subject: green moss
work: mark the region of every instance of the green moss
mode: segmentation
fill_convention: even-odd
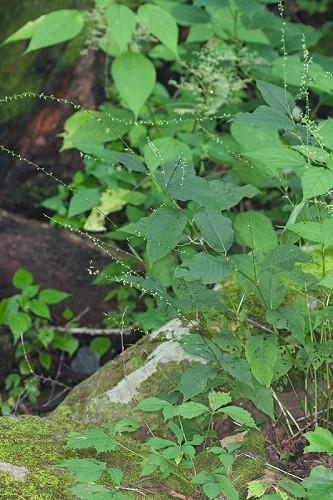
[[[0,420],[0,461],[13,465],[27,468],[29,472],[24,480],[15,480],[11,473],[0,471],[0,484],[1,498],[12,500],[19,498],[32,500],[36,499],[51,500],[55,498],[68,499],[74,496],[67,490],[73,483],[73,476],[56,466],[69,458],[95,458],[105,462],[111,467],[119,467],[124,473],[124,484],[131,484],[140,479],[141,465],[142,460],[147,455],[141,444],[130,437],[124,436],[120,439],[122,446],[114,451],[97,455],[92,449],[86,450],[72,450],[65,447],[70,430],[79,432],[92,427],[88,424],[75,424],[71,421],[66,420],[58,421],[50,417],[43,418],[35,417],[21,417],[17,418],[3,417]],[[146,486],[155,487],[162,485],[162,492],[174,489],[186,495],[192,494],[192,488],[185,476],[183,480],[179,477],[171,476],[166,480],[160,482],[157,477],[147,480]],[[105,486],[113,486],[108,474],[104,474],[99,482]],[[162,493],[155,498],[169,498],[167,494]]]
[[[232,478],[235,486],[240,493],[240,498],[246,498],[246,487],[248,482],[261,477],[264,471],[264,465],[258,460],[239,454],[233,466],[232,473]],[[245,437],[241,444],[241,450],[255,454],[261,459],[265,459],[265,438],[260,432],[249,432]]]

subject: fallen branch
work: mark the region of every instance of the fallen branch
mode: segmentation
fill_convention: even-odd
[[[134,323],[126,329],[118,328],[113,329],[101,328],[77,327],[72,327],[74,328],[63,326],[54,326],[50,325],[49,327],[53,330],[59,332],[68,333],[73,335],[77,335],[104,336],[125,334],[129,334],[133,331],[138,329],[139,323]]]

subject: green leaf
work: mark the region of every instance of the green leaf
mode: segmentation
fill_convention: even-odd
[[[183,263],[174,270],[174,277],[183,279],[187,281],[194,281],[199,280],[205,284],[213,284],[221,281],[231,274],[232,268],[223,257],[215,257],[204,252],[200,252],[190,259]]]
[[[138,422],[132,419],[127,418],[123,418],[116,423],[113,432],[114,434],[118,433],[129,432],[134,432],[140,428],[141,424]],[[109,424],[105,424],[105,428],[107,425]]]
[[[63,10],[58,10],[42,16],[42,18],[33,31],[33,34],[28,47],[25,53],[31,52],[38,49],[50,46],[67,41],[75,37],[82,30],[84,23],[83,13],[74,9],[65,9]]]
[[[159,450],[170,446],[174,448],[175,444],[173,441],[166,439],[165,439],[158,437],[152,437],[147,440],[145,444],[148,446],[149,446],[156,450]]]
[[[242,425],[245,425],[251,428],[253,428],[257,429],[257,428],[253,419],[250,413],[246,410],[240,407],[234,406],[228,406],[220,409],[219,412],[227,415],[232,419]]]
[[[63,292],[53,289],[43,289],[39,294],[39,299],[47,304],[56,304],[64,300],[68,297],[70,296],[70,294],[65,292]]]
[[[150,267],[157,260],[161,258],[174,249],[178,242],[186,225],[187,221],[186,215],[183,211],[174,209],[167,207],[161,207],[153,212],[153,214],[149,216],[146,222],[146,232],[145,237],[147,241],[147,253]]]
[[[45,348],[47,348],[50,343],[53,340],[54,336],[54,331],[50,328],[39,328],[37,332],[38,339],[44,347]]]
[[[40,300],[36,299],[34,299],[29,303],[31,312],[35,315],[43,318],[50,319],[51,319],[51,316],[50,311],[46,303]]]
[[[305,350],[308,357],[309,362],[315,370],[318,370],[323,364],[333,353],[333,341],[329,340],[330,341],[320,343],[318,342],[310,342],[305,345]]]
[[[137,408],[143,411],[152,412],[160,411],[161,410],[168,406],[172,406],[168,402],[159,398],[154,397],[150,397],[143,400],[137,405]]]
[[[209,246],[215,250],[222,253],[226,253],[229,249],[233,241],[234,231],[233,233],[232,224],[230,219],[221,215],[220,212],[207,208],[200,208],[194,217],[195,222],[202,236]]]
[[[328,500],[332,499],[333,495],[333,470],[325,467],[321,465],[312,468],[309,476],[305,478],[302,482],[302,486],[306,488],[310,496],[309,495],[310,500],[314,500],[320,498],[323,500]]]
[[[225,354],[219,359],[222,369],[237,380],[242,382],[246,384],[250,387],[253,387],[252,380],[252,376],[248,364],[246,360],[237,356],[233,356],[228,354]]]
[[[275,311],[273,310],[268,310],[266,313],[266,318],[268,322],[276,328],[280,329],[284,329],[290,332],[295,341],[300,345],[304,345],[305,337],[305,321],[301,313],[298,308],[294,305],[287,305]]]
[[[121,483],[123,478],[124,473],[123,472],[120,468],[107,468],[107,471],[111,478],[114,483],[118,486],[120,486]]]
[[[288,270],[292,270],[296,262],[304,263],[313,261],[313,259],[310,255],[303,251],[297,246],[293,245],[279,245],[268,252],[265,257],[262,266],[262,270],[269,270],[275,267],[284,269]]]
[[[164,9],[158,6],[149,4],[144,4],[139,7],[138,12],[138,16],[143,26],[156,37],[178,57],[178,28],[175,19]]]
[[[73,433],[66,444],[66,448],[77,449],[84,449],[93,448],[99,453],[115,450],[118,444],[114,438],[110,436],[100,429],[91,429],[82,433]]]
[[[29,315],[25,313],[21,312],[18,312],[10,317],[8,322],[9,326],[14,338],[14,342],[16,343],[21,334],[25,333],[31,326],[31,319]]]
[[[65,335],[62,333],[56,332],[52,341],[52,344],[54,347],[67,352],[72,356],[79,346],[79,342],[78,339],[71,335]]]
[[[227,476],[223,475],[219,475],[219,484],[221,487],[221,491],[225,497],[229,500],[237,500],[239,499],[239,495],[236,489],[233,485],[231,481]]]
[[[291,224],[287,226],[289,230],[305,239],[318,243],[322,243],[323,241],[322,225],[318,222],[308,221],[301,221],[294,224]]]
[[[329,272],[321,281],[317,284],[328,288],[333,289],[333,272]]]
[[[194,24],[206,23],[210,21],[210,16],[208,12],[196,6],[188,5],[181,4],[176,6],[172,9],[172,14],[176,20],[179,25],[186,26],[190,26]]]
[[[175,414],[183,418],[188,419],[192,419],[197,417],[205,413],[209,413],[209,409],[207,407],[200,403],[192,402],[185,402],[180,405],[175,407]]]
[[[75,192],[70,201],[68,212],[68,217],[73,217],[80,214],[90,210],[99,203],[99,199],[100,197],[98,188],[88,188],[86,189],[81,189]]]
[[[24,290],[26,287],[30,286],[33,282],[33,277],[32,273],[23,269],[20,269],[15,272],[13,276],[12,283],[16,288]]]
[[[270,417],[273,421],[275,420],[274,409],[274,403],[272,393],[272,389],[259,384],[256,379],[252,376],[252,387],[239,381],[236,381],[235,386],[241,398],[251,400],[256,407]]]
[[[193,154],[188,144],[172,137],[161,137],[154,140],[143,146],[143,150],[145,161],[150,171],[154,172],[158,166],[163,165],[162,172],[164,173],[159,178],[168,189],[170,184],[170,179],[168,179],[168,171],[170,168],[173,182],[170,189],[177,187],[179,188],[183,187],[177,183],[177,178],[185,175],[194,177],[195,173],[191,163],[193,159]],[[185,163],[190,163],[189,167],[183,165]],[[179,168],[175,173],[175,166]],[[188,186],[184,186],[185,190]],[[187,168],[189,171],[187,174]]]
[[[111,341],[109,338],[101,337],[96,337],[90,342],[89,346],[99,360],[104,354],[106,354],[107,353],[111,346]]]
[[[310,167],[305,173],[302,177],[301,181],[302,185],[303,195],[303,201],[308,200],[316,196],[323,195],[332,189],[333,185],[333,172],[322,167]]]
[[[203,484],[203,491],[205,494],[209,499],[210,500],[215,498],[222,492],[222,488],[221,484],[213,482],[208,482]]]
[[[260,248],[263,252],[267,252],[278,245],[278,239],[271,222],[269,218],[261,212],[253,211],[247,211],[238,214],[234,221],[235,236],[237,241],[240,245],[256,249]]]
[[[297,498],[303,499],[304,498],[308,498],[305,490],[300,484],[290,480],[284,480],[278,482],[278,486],[282,488],[286,491],[291,494]]]
[[[211,391],[208,395],[209,404],[210,408],[214,411],[218,410],[220,407],[225,405],[229,403],[232,399],[229,392],[223,392],[219,391],[219,392],[215,391]]]
[[[261,93],[263,98],[267,104],[273,108],[285,114],[290,116],[296,104],[294,99],[292,95],[285,89],[267,82],[266,82],[257,79],[256,84]]]
[[[32,37],[36,30],[38,25],[42,20],[45,16],[40,16],[40,17],[34,20],[28,22],[23,26],[8,37],[2,43],[2,45],[12,42],[17,41],[29,39]]]
[[[333,453],[333,436],[331,432],[327,429],[317,426],[313,432],[305,432],[304,437],[309,441],[310,445],[304,448],[304,453],[315,452],[325,452],[332,457]]]
[[[261,192],[255,187],[251,185],[237,186],[233,184],[223,182],[219,180],[214,181],[209,181],[209,185],[211,186],[212,190],[216,195],[218,199],[218,206],[219,210],[226,210],[238,204],[244,197],[248,198],[252,198]]]
[[[50,368],[52,363],[52,359],[49,353],[43,351],[39,353],[38,358],[39,361],[42,367],[49,371]]]
[[[250,481],[247,485],[247,492],[248,490],[247,496],[247,500],[251,498],[260,498],[265,492],[268,487],[268,485],[265,481],[257,480],[252,480],[254,481]]]
[[[274,333],[269,335],[261,335],[250,337],[247,341],[245,347],[246,358],[253,374],[259,383],[268,387],[270,386],[274,373],[274,367],[277,360],[278,352],[277,336]]]
[[[262,129],[268,131],[273,131],[283,129],[289,130],[293,130],[296,126],[294,122],[288,117],[280,111],[264,105],[258,107],[253,113],[245,112],[237,113],[234,119],[235,123],[249,124],[256,128]]]
[[[299,167],[305,167],[306,162],[303,156],[299,153],[285,146],[279,147],[270,147],[261,149],[257,151],[250,151],[242,154],[251,160],[255,160],[258,161],[264,165],[269,175],[279,174],[280,169],[290,169],[288,168],[296,169]]]
[[[318,132],[323,141],[325,146],[326,146],[331,150],[333,151],[333,119],[329,117],[326,121],[321,121],[318,127]]]
[[[152,92],[155,84],[156,74],[154,66],[149,59],[139,53],[131,52],[126,52],[116,57],[112,64],[111,69],[112,76],[114,80],[116,88],[122,98],[137,117],[142,107]]]
[[[108,25],[115,40],[119,46],[121,53],[127,48],[128,43],[131,39],[134,32],[136,23],[136,19],[135,15],[126,5],[116,4],[112,4],[107,8],[106,13],[106,20]]]
[[[67,468],[70,472],[75,473],[75,477],[76,481],[85,483],[94,482],[99,480],[103,472],[106,468],[107,464],[94,459],[82,459],[78,458],[66,460],[59,465],[59,467]]]
[[[175,390],[179,390],[184,395],[184,401],[191,399],[196,396],[203,392],[207,386],[209,380],[214,380],[218,373],[217,369],[210,365],[195,364],[191,366],[182,374],[180,382],[176,387]]]

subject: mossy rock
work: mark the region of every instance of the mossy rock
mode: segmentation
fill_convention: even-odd
[[[181,320],[176,318],[163,327],[144,337],[133,346],[102,367],[93,375],[75,387],[54,412],[54,417],[59,419],[70,418],[79,421],[88,421],[97,424],[108,421],[116,421],[132,413],[138,421],[143,418],[134,410],[138,402],[147,397],[158,396],[165,381],[170,381],[186,369],[190,363],[197,362],[206,363],[202,358],[192,356],[185,352],[177,341],[182,335],[190,333],[189,326],[184,326]],[[162,417],[155,414],[145,414],[145,418],[155,430],[161,425],[165,427]]]
[[[141,444],[128,437],[121,437],[122,446],[111,452],[97,454],[91,450],[73,450],[65,447],[70,431],[75,431],[79,432],[90,427],[91,429],[91,424],[79,424],[69,420],[57,421],[50,417],[43,418],[27,416],[17,418],[7,417],[0,417],[0,498],[8,500],[25,499],[34,500],[73,499],[73,494],[68,490],[73,484],[74,476],[63,469],[56,466],[68,459],[77,458],[93,458],[106,462],[109,467],[120,467],[124,474],[122,485],[130,488],[140,477],[142,459],[145,455]],[[187,478],[171,476],[162,482],[156,477],[150,477],[144,482],[145,488],[154,492],[148,497],[161,499],[170,498],[167,491],[174,490],[186,496],[191,495],[193,490]],[[109,476],[104,472],[98,483],[104,486],[112,487]],[[126,498],[141,498],[141,494],[125,490]]]

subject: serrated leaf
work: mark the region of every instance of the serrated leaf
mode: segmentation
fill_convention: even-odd
[[[222,253],[226,253],[229,249],[233,241],[234,232],[232,228],[232,224],[230,219],[221,215],[219,212],[212,209],[204,208],[200,208],[194,217],[195,222],[202,236],[209,246],[215,250]]]
[[[192,419],[206,413],[210,413],[207,407],[200,403],[192,402],[186,402],[174,408],[176,409],[175,413],[179,416],[186,419]]]
[[[333,151],[333,119],[329,117],[326,121],[321,121],[318,127],[318,130],[319,134],[323,141],[325,146],[326,146],[331,150]]]
[[[246,360],[237,356],[233,356],[228,354],[224,354],[223,356],[220,356],[220,362],[222,369],[226,371],[230,375],[235,378],[235,379],[244,383],[250,387],[253,387],[252,380],[252,376],[248,364]]]
[[[319,285],[332,289],[333,289],[333,272],[328,273],[323,279],[318,282],[318,286]]]
[[[194,281],[199,280],[205,284],[213,284],[221,281],[231,274],[232,268],[223,257],[216,257],[202,252],[199,253],[176,268],[174,272],[174,277],[183,279],[187,281]]]
[[[142,107],[152,92],[155,84],[156,76],[155,68],[151,61],[141,54],[133,52],[125,52],[115,58],[112,64],[111,69],[112,76],[114,80],[116,88],[122,98],[137,117]]]
[[[218,373],[217,369],[210,365],[196,364],[191,366],[182,374],[180,382],[177,386],[176,389],[183,393],[184,401],[188,400],[198,395],[204,391],[207,385],[209,380],[214,380]]]
[[[75,192],[70,201],[68,212],[68,217],[73,217],[80,214],[92,209],[94,206],[98,205],[99,201],[99,188],[88,188],[86,189],[82,189]]]
[[[53,340],[54,336],[54,331],[50,328],[39,328],[37,332],[38,339],[45,348],[47,348],[50,343]]]
[[[259,383],[268,387],[269,387],[274,375],[274,368],[277,358],[277,350],[278,348],[277,337],[274,333],[269,335],[262,335],[254,336],[248,339],[245,345],[245,354],[251,370],[253,374]]]
[[[115,450],[118,444],[116,440],[112,437],[108,435],[100,429],[90,429],[83,434],[73,433],[69,439],[66,445],[67,448],[76,449],[84,449],[93,448],[99,453],[104,452],[111,451]]]
[[[256,128],[262,129],[268,131],[273,131],[282,129],[291,130],[295,129],[295,123],[281,111],[272,108],[264,105],[259,107],[252,113],[247,112],[243,113],[237,113],[234,120],[237,123],[249,124]]]
[[[208,482],[203,484],[203,491],[205,494],[209,499],[210,500],[216,498],[222,491],[222,486],[218,483],[212,482]]]
[[[132,10],[125,5],[117,4],[112,4],[107,8],[106,13],[106,20],[112,34],[115,40],[119,46],[121,52],[125,50],[129,41],[130,41],[134,32],[136,23],[136,19],[135,15]]]
[[[120,468],[107,468],[107,471],[111,478],[114,483],[118,486],[120,486],[121,483],[123,478],[124,473],[123,472]]]
[[[66,460],[59,465],[59,467],[63,467],[67,469],[71,472],[75,473],[75,479],[76,481],[85,483],[98,481],[106,468],[107,464],[94,459],[83,459],[78,458]]]
[[[229,500],[237,500],[239,499],[239,495],[236,489],[233,485],[231,481],[227,476],[223,475],[219,475],[219,483],[221,487],[221,490],[224,496]]]
[[[301,313],[298,308],[294,305],[288,305],[281,308],[276,311],[272,310],[268,310],[266,313],[266,318],[268,322],[276,328],[280,329],[284,329],[290,332],[295,341],[299,344],[303,346],[305,339],[305,321]]]
[[[152,412],[159,411],[163,409],[168,406],[172,406],[168,402],[159,398],[153,397],[149,397],[151,398],[147,398],[140,402],[137,406],[137,408],[143,411]]]
[[[305,239],[318,243],[322,243],[323,241],[322,225],[318,222],[308,221],[301,221],[287,226],[289,230]]]
[[[260,91],[264,100],[270,106],[281,112],[290,116],[296,104],[293,97],[286,89],[270,83],[258,80],[256,82],[257,87]]]
[[[305,173],[302,177],[301,181],[302,185],[303,195],[303,202],[317,196],[324,195],[333,188],[333,172],[322,167],[310,167]]]
[[[266,482],[258,480],[253,480],[248,483],[247,488],[247,500],[251,498],[260,498],[265,492],[268,487],[268,485]]]
[[[333,453],[333,436],[331,432],[327,429],[317,426],[314,431],[305,433],[304,436],[309,442],[311,444],[304,448],[304,453],[315,452],[325,452],[332,457]]]
[[[178,29],[177,24],[173,16],[166,10],[156,5],[144,4],[139,7],[138,12],[138,16],[143,26],[156,37],[178,57]]]
[[[279,147],[271,147],[244,153],[242,155],[251,160],[259,161],[265,166],[269,175],[279,174],[281,169],[293,169],[297,170],[298,167],[304,167],[306,164],[304,157],[299,153],[286,146]]]
[[[223,182],[219,180],[209,181],[209,184],[217,197],[218,201],[218,206],[219,210],[226,210],[236,205],[244,198],[252,198],[261,192],[255,187],[249,184],[242,186],[237,186],[233,184]]]
[[[256,425],[251,415],[248,411],[243,408],[235,406],[228,406],[220,409],[219,412],[227,415],[232,419],[242,425],[245,425],[251,428],[253,428],[257,429]]]
[[[161,207],[153,212],[146,221],[146,228],[145,237],[147,241],[147,254],[150,266],[157,260],[164,256],[174,249],[178,242],[186,225],[187,221],[186,215],[183,211],[173,209],[169,207]]]
[[[35,50],[50,46],[70,40],[80,33],[84,24],[83,14],[79,10],[71,9],[60,10],[54,11],[42,17],[35,27],[28,47],[25,53],[31,52]]]
[[[209,405],[212,410],[215,411],[221,407],[229,403],[232,399],[229,392],[213,391],[211,391],[208,395]]]
[[[279,245],[268,252],[264,258],[262,266],[262,270],[268,270],[276,267],[289,270],[293,269],[295,263],[297,262],[304,263],[313,261],[313,258],[307,253],[301,250],[298,246],[292,245]]]
[[[315,467],[311,470],[310,475],[304,479],[301,484],[305,487],[310,495],[310,499],[321,498],[324,500],[330,500],[333,496],[333,470],[325,467],[321,465]]]

